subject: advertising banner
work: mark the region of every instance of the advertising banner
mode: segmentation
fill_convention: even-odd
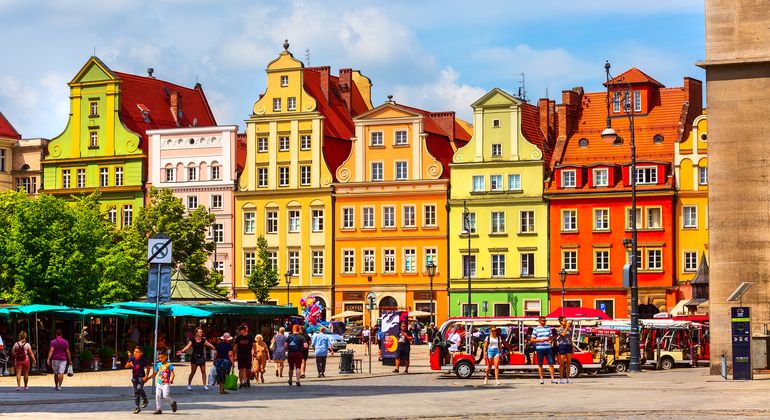
[[[381,345],[382,349],[382,359],[396,359],[396,352],[398,345],[398,338],[400,331],[400,323],[408,323],[408,312],[404,311],[387,311],[381,313],[380,320],[380,326],[382,333]]]

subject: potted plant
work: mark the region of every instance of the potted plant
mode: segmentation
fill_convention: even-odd
[[[114,352],[112,348],[105,346],[98,349],[99,358],[101,362],[101,369],[104,370],[111,369],[112,363],[112,359]]]
[[[79,353],[78,358],[80,365],[80,371],[90,370],[89,369],[93,361],[93,353],[89,350],[85,349]]]

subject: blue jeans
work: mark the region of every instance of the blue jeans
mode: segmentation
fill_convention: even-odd
[[[141,401],[148,401],[147,396],[144,390],[144,384],[142,378],[132,377],[132,383],[133,387],[136,407],[139,407]]]

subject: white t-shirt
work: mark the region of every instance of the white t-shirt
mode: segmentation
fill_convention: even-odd
[[[449,341],[452,343],[448,350],[451,352],[458,352],[459,350],[459,346],[462,339],[459,333],[455,332],[449,337]]]
[[[368,329],[364,329],[362,332],[363,337],[369,337],[370,335],[370,330]]]

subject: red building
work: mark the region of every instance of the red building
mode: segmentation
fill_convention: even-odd
[[[558,112],[559,133],[552,163],[552,176],[547,183],[546,196],[549,200],[550,258],[550,299],[554,308],[561,306],[561,285],[559,273],[563,268],[568,274],[565,285],[565,306],[579,306],[600,309],[617,318],[628,318],[630,292],[623,284],[623,267],[629,262],[630,246],[623,242],[631,237],[631,175],[630,162],[631,158],[629,120],[618,102],[607,105],[606,92],[584,93],[581,87],[564,92]],[[685,77],[683,87],[667,88],[638,69],[634,68],[609,81],[610,95],[619,99],[630,83],[632,93],[628,96],[635,113],[635,138],[637,161],[637,202],[639,303],[641,316],[670,308],[676,303],[675,270],[675,187],[673,175],[674,145],[685,134],[684,130],[700,112],[702,104],[702,86],[700,81]],[[601,139],[608,113],[618,137],[614,142]]]

